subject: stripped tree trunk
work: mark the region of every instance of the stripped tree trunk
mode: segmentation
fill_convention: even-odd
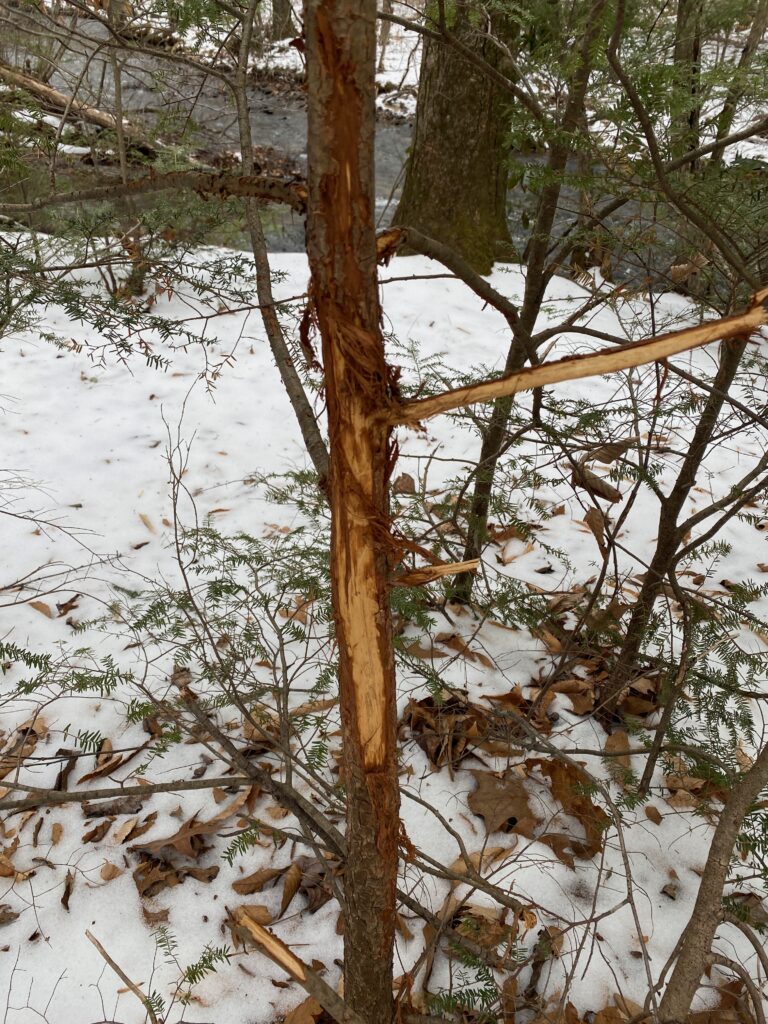
[[[399,801],[395,746],[395,682],[389,597],[388,480],[392,454],[386,413],[395,387],[385,360],[377,289],[374,217],[374,90],[376,0],[305,0],[305,24],[308,81],[309,249],[312,302],[322,341],[330,453],[329,498],[332,512],[331,567],[339,672],[347,811],[348,855],[345,872],[345,999],[368,1024],[390,1024],[392,1013],[392,962],[398,853]]]

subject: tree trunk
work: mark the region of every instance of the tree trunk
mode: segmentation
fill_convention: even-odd
[[[274,41],[293,37],[295,33],[294,29],[293,12],[291,0],[272,0],[272,14],[270,38]]]
[[[593,63],[595,42],[602,30],[606,0],[592,0],[580,43],[580,60],[570,83],[568,101],[558,135],[551,149],[547,164],[552,180],[543,186],[526,253],[526,280],[523,301],[518,322],[515,326],[505,366],[505,374],[517,371],[535,354],[531,352],[531,338],[553,270],[547,268],[547,259],[562,186],[562,175],[573,149],[574,139],[582,120],[587,86]],[[462,561],[469,561],[479,558],[487,539],[487,519],[497,464],[502,452],[513,398],[504,398],[495,403],[489,425],[483,436],[481,452],[468,519],[468,531]],[[466,603],[470,601],[474,578],[473,572],[457,575],[453,592],[454,599]]]
[[[402,194],[393,223],[414,228],[454,249],[480,273],[489,273],[500,248],[512,252],[507,220],[507,157],[508,118],[504,112],[510,98],[480,70],[467,62],[452,47],[425,36],[419,84],[415,130]],[[500,49],[479,34],[487,27],[479,21],[482,9],[470,0],[457,0],[451,6],[453,20],[449,26],[454,35],[495,68],[500,58]]]
[[[603,707],[607,713],[614,713],[623,690],[631,678],[643,645],[655,603],[682,539],[678,523],[681,511],[695,481],[715,429],[720,413],[736,374],[747,344],[746,339],[722,343],[719,366],[710,393],[699,420],[687,454],[683,462],[673,488],[661,505],[655,550],[630,618],[626,635],[612,672],[602,695]]]
[[[386,52],[389,41],[391,26],[391,22],[383,18],[379,27],[379,55],[377,67],[378,74],[384,72],[385,68]],[[382,12],[386,14],[391,14],[393,7],[393,0],[382,0],[381,5]]]
[[[675,102],[680,108],[673,113],[671,147],[673,159],[697,148],[699,144],[700,112],[700,63],[702,0],[678,0],[673,57],[675,67],[676,91]],[[693,160],[689,166],[692,171],[696,169],[697,162]]]
[[[345,873],[345,999],[368,1024],[390,1024],[393,1008],[392,979],[399,816],[399,792],[397,775],[395,681],[388,583],[388,479],[392,454],[389,427],[381,414],[391,403],[394,387],[384,356],[377,286],[374,217],[375,26],[376,0],[305,0],[305,26],[308,76],[309,252],[312,298],[322,341],[330,444],[331,566],[342,719],[348,851]]]
[[[684,931],[676,962],[659,1007],[660,1022],[675,1022],[687,1020],[691,1005],[704,973],[709,964],[712,945],[718,925],[722,918],[722,896],[736,841],[745,816],[768,782],[768,744],[762,749],[753,766],[739,778],[728,796],[713,837],[693,912]]]
[[[730,133],[738,105],[744,94],[746,88],[744,79],[768,27],[768,0],[758,0],[749,34],[741,53],[737,69],[737,77],[729,89],[717,121],[717,139],[722,140]],[[720,147],[711,154],[710,166],[717,169],[722,163],[724,148]]]

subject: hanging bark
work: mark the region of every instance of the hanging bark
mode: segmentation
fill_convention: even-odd
[[[500,252],[512,252],[506,214],[508,117],[504,115],[511,98],[480,69],[472,65],[451,46],[425,35],[413,141],[402,194],[393,222],[414,228],[456,250],[479,273],[488,273]],[[485,37],[484,10],[470,0],[459,0],[451,5],[451,34],[494,68],[501,59],[500,50]]]
[[[374,218],[375,0],[305,0],[305,17],[308,87],[308,149],[309,183],[308,249],[314,310],[322,341],[330,448],[331,568],[339,673],[347,812],[348,854],[345,873],[345,999],[368,1024],[390,1024],[392,1013],[392,955],[394,939],[399,794],[396,765],[395,681],[388,585],[388,478],[392,455],[389,423],[381,414],[391,403],[395,386],[384,357],[377,286]]]

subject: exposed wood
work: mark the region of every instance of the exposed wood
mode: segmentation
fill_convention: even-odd
[[[399,817],[399,790],[397,774],[395,680],[389,583],[393,555],[388,518],[388,479],[393,458],[388,417],[379,415],[394,401],[395,378],[385,361],[377,283],[374,170],[376,0],[306,0],[304,18],[308,84],[308,155],[309,175],[308,246],[314,311],[322,342],[330,453],[331,571],[342,721],[344,782],[347,799],[347,855],[344,882],[345,920],[345,996],[349,1006],[369,1024],[391,1024],[393,1005],[392,983]]]
[[[749,309],[742,313],[652,338],[589,354],[568,357],[523,370],[497,379],[455,389],[428,398],[400,404],[382,413],[393,424],[414,424],[438,414],[475,403],[493,401],[497,398],[556,383],[624,370],[667,358],[714,342],[747,336],[768,323],[768,287],[757,293]]]
[[[475,572],[479,565],[479,559],[467,561],[434,565],[416,569],[395,577],[391,583],[395,586],[412,586],[423,585],[445,576],[463,572]]]
[[[362,1018],[354,1012],[336,992],[305,963],[291,951],[289,947],[267,929],[252,920],[242,909],[238,909],[232,915],[240,931],[244,933],[258,946],[259,950],[267,956],[297,982],[340,1024],[365,1024]]]

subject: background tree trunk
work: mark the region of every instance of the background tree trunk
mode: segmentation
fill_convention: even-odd
[[[526,268],[525,289],[518,322],[515,326],[504,369],[505,374],[520,370],[533,356],[531,339],[549,281],[554,272],[553,267],[547,268],[547,259],[562,186],[562,176],[572,151],[579,127],[582,123],[586,91],[593,64],[595,44],[602,31],[607,0],[592,0],[585,21],[580,44],[580,60],[569,86],[568,101],[558,135],[551,147],[547,163],[552,180],[542,188],[525,256]],[[468,517],[467,536],[462,561],[469,561],[481,557],[487,538],[487,523],[496,469],[504,446],[513,398],[504,398],[495,402],[489,423],[483,434],[481,450]],[[466,603],[470,602],[475,573],[462,573],[456,577],[453,592],[454,599]]]
[[[448,45],[425,36],[419,84],[415,129],[402,195],[394,217],[394,223],[412,227],[458,251],[479,273],[488,273],[500,249],[512,252],[507,222],[507,165],[508,118],[504,111],[510,100],[508,95]],[[449,26],[452,33],[495,68],[500,60],[500,50],[481,35],[489,26],[504,38],[503,25],[486,25],[487,16],[480,3],[459,0],[450,7],[453,16]]]
[[[397,774],[395,680],[388,582],[388,480],[391,457],[390,430],[382,414],[392,400],[393,382],[385,360],[378,299],[374,218],[375,30],[376,0],[305,0],[305,27],[308,75],[309,251],[312,298],[322,340],[330,445],[331,565],[342,718],[348,849],[344,886],[345,944],[345,1000],[369,1024],[390,1024],[393,1010],[392,979],[399,816],[399,791]]]
[[[702,0],[678,0],[673,57],[677,88],[676,104],[681,104],[681,108],[673,115],[671,148],[673,157],[677,157],[696,148],[699,144],[700,112],[700,63]],[[690,170],[696,170],[697,161],[691,161]],[[685,102],[686,96],[690,102]]]
[[[272,12],[270,37],[273,41],[293,37],[295,34],[295,28],[293,20],[293,12],[291,0],[272,0]]]
[[[660,507],[656,547],[631,614],[624,640],[602,696],[606,713],[613,714],[625,687],[634,673],[645,639],[656,599],[660,594],[669,569],[674,569],[674,559],[682,540],[679,517],[696,479],[716,427],[718,419],[736,375],[748,341],[745,339],[722,343],[718,370],[713,381],[713,386],[705,405],[674,485]]]

